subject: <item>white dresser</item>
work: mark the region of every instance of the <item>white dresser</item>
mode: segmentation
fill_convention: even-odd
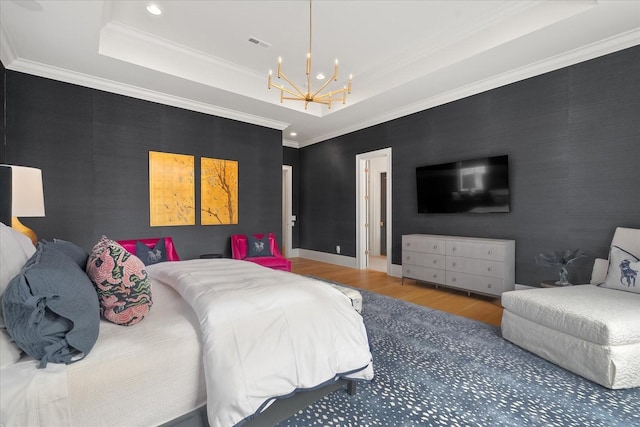
[[[403,277],[459,289],[469,292],[494,296],[499,296],[506,291],[513,290],[515,286],[515,240],[472,238],[453,236],[415,234],[402,236],[402,273]]]

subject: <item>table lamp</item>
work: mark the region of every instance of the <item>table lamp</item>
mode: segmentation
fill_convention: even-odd
[[[37,237],[34,231],[25,226],[19,221],[18,217],[41,217],[45,216],[44,200],[42,178],[42,173],[40,169],[29,167],[9,165],[0,165],[0,167],[11,169],[11,226],[29,237],[35,246],[37,242]]]

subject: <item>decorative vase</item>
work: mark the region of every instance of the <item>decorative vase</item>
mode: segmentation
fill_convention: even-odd
[[[570,286],[571,284],[568,280],[568,272],[567,268],[563,266],[559,271],[559,280],[555,282],[557,285],[566,286]]]
[[[554,251],[552,252],[538,254],[535,258],[538,265],[549,267],[560,267],[559,272],[559,280],[555,282],[556,285],[563,286],[570,286],[571,284],[568,280],[568,266],[577,260],[586,256],[582,250],[577,249],[577,250]]]

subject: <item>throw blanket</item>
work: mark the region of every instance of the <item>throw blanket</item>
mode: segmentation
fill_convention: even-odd
[[[299,390],[310,389],[341,377],[369,380],[373,377],[372,359],[362,317],[353,308],[349,299],[344,294],[323,282],[286,272],[269,269],[250,262],[227,259],[201,259],[185,261],[161,263],[146,267],[152,278],[174,287],[193,308],[199,320],[202,332],[204,365],[207,389],[207,413],[211,427],[231,426],[245,421],[266,408],[278,397],[286,397]]]

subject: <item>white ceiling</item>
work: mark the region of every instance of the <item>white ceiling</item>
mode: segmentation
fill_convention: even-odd
[[[312,76],[321,71],[330,76],[335,59],[339,58],[340,76],[333,89],[341,88],[353,73],[353,90],[345,105],[335,103],[331,110],[314,103],[305,111],[300,103],[290,101],[280,104],[278,89],[267,90],[267,71],[277,68],[277,57],[283,57],[283,72],[301,87],[305,81],[305,59],[309,44],[309,3],[305,0],[273,1],[152,1],[162,8],[162,16],[152,16],[145,10],[149,1],[106,0],[102,1],[0,0],[0,56],[5,68],[283,130],[284,144],[300,147],[625,48],[640,44],[640,1],[578,0],[526,1],[506,0],[484,1],[343,1],[315,0],[313,4]],[[250,36],[271,44],[266,48],[248,42]],[[313,80],[314,90],[323,83]]]

